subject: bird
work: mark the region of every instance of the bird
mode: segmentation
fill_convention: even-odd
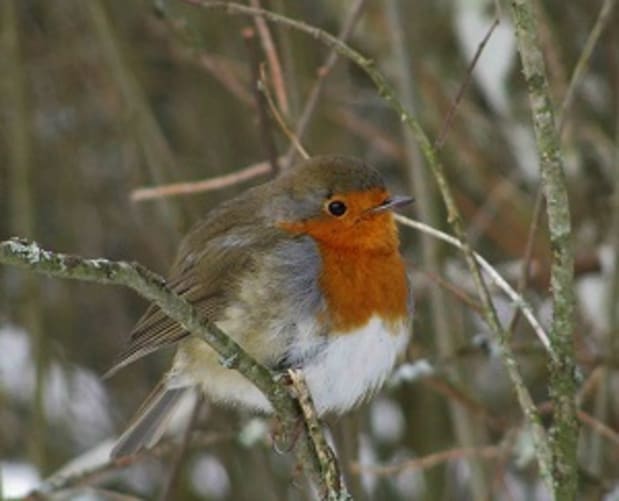
[[[252,188],[214,208],[188,232],[180,245],[167,279],[167,286],[194,306],[199,314],[215,323],[258,361],[274,371],[301,369],[318,415],[345,413],[376,392],[390,374],[400,354],[405,350],[412,330],[413,300],[393,211],[412,202],[412,197],[391,196],[380,173],[360,159],[339,155],[313,156],[286,170],[272,180]],[[213,403],[234,406],[261,413],[273,412],[266,396],[238,372],[223,366],[216,351],[188,332],[152,304],[137,323],[124,350],[106,376],[150,353],[175,343],[176,350],[171,367],[134,416],[112,449],[111,457],[127,456],[155,445],[164,432],[172,413],[187,393],[200,389]]]

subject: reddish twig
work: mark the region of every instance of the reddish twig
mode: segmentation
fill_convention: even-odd
[[[226,89],[240,101],[246,105],[255,108],[256,104],[250,92],[248,92],[245,85],[234,73],[225,62],[223,58],[209,54],[206,51],[199,53],[197,60],[200,66],[208,71],[214,78],[220,82],[225,89]]]
[[[492,446],[456,448],[431,454],[418,458],[405,461],[391,465],[379,466],[381,465],[365,465],[357,463],[353,463],[350,467],[351,472],[357,474],[372,474],[380,476],[389,476],[397,474],[405,470],[412,471],[429,469],[451,460],[476,458],[485,459],[493,459],[504,456],[506,453],[505,447],[501,445],[494,445]]]
[[[279,167],[277,151],[270,122],[268,117],[267,104],[264,95],[259,91],[260,71],[260,65],[258,48],[256,44],[254,29],[248,27],[241,32],[244,39],[249,57],[252,77],[252,89],[256,101],[262,139],[271,167],[274,176],[279,172]]]
[[[264,71],[261,71],[261,75],[258,88],[263,94],[269,107],[271,114],[278,124],[280,128],[289,140],[293,148],[300,154],[303,159],[308,159],[309,155],[298,138],[288,125],[285,119],[281,114],[272,98],[265,80]]]
[[[537,234],[541,218],[542,210],[544,199],[541,187],[537,191],[534,209],[528,232],[527,240],[523,257],[522,270],[518,281],[517,288],[518,293],[522,295],[528,284],[531,271],[531,263],[533,254],[534,244]],[[508,327],[507,332],[509,334],[513,333],[520,317],[520,310],[516,309],[513,314]]]
[[[495,430],[501,430],[505,429],[505,422],[500,418],[492,414],[483,404],[464,392],[443,376],[432,376],[424,379],[423,382],[433,390],[447,398],[452,400],[460,405],[469,412],[474,415],[482,418],[488,426]]]
[[[608,439],[613,443],[615,447],[619,447],[619,433],[614,430],[606,424],[598,420],[589,414],[582,410],[577,410],[577,416],[580,421],[584,424],[588,426],[594,431],[600,435]]]
[[[327,77],[335,65],[339,57],[337,51],[332,47],[324,62],[318,70],[318,76],[310,91],[303,110],[297,124],[295,132],[295,136],[301,139],[305,132],[311,117],[316,107]],[[339,40],[343,42],[347,41],[351,34],[362,12],[364,5],[367,0],[355,0],[348,12],[345,18],[341,29],[337,36]],[[286,168],[290,166],[293,161],[296,149],[292,143],[285,156],[284,167]]]
[[[262,47],[265,53],[267,59],[275,94],[279,108],[285,115],[289,115],[289,106],[288,99],[285,87],[282,69],[274,42],[267,24],[265,20],[260,16],[254,16],[254,22],[258,32]],[[257,8],[261,8],[260,0],[250,0],[250,6]]]
[[[234,185],[254,178],[259,176],[268,175],[271,171],[271,167],[268,161],[262,161],[230,174],[194,182],[177,183],[147,188],[139,188],[133,191],[130,196],[132,201],[141,201],[160,198],[183,195],[201,193],[208,191],[213,191]]]

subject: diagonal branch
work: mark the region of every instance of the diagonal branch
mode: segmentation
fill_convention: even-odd
[[[137,263],[118,262],[105,259],[86,259],[78,256],[51,252],[40,248],[36,243],[14,238],[0,243],[0,262],[55,277],[128,287],[157,305],[164,313],[177,322],[186,330],[199,337],[218,353],[226,367],[237,370],[265,394],[281,421],[284,434],[288,439],[297,435],[298,423],[303,417],[297,401],[291,396],[279,377],[257,361],[212,322],[200,316],[194,307],[167,287],[165,280]],[[343,496],[344,490],[331,484],[328,478],[321,475],[320,462],[313,443],[306,433],[297,443],[296,451],[298,458],[308,475],[315,479],[323,491],[336,496]]]

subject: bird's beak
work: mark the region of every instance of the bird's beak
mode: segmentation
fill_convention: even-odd
[[[378,213],[394,209],[408,205],[414,202],[414,198],[410,197],[400,196],[391,197],[381,204],[369,210],[373,213]]]

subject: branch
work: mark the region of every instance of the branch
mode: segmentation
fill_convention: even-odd
[[[548,337],[543,327],[535,316],[530,305],[526,301],[523,296],[516,291],[485,258],[477,253],[474,253],[475,259],[490,278],[494,284],[498,287],[508,296],[515,306],[525,317],[552,359],[556,359],[556,355]],[[396,220],[403,225],[416,229],[426,234],[430,235],[451,245],[461,250],[463,249],[462,244],[459,240],[452,236],[418,221],[396,214]]]
[[[221,356],[222,364],[229,368],[237,370],[265,394],[281,421],[284,435],[288,440],[297,434],[299,420],[303,418],[298,403],[289,393],[285,385],[280,382],[280,377],[258,362],[212,322],[200,316],[194,307],[167,287],[165,280],[137,263],[117,262],[104,259],[86,259],[78,256],[51,252],[40,248],[36,243],[14,238],[0,243],[0,262],[55,277],[128,287],[155,304],[168,316],[177,322],[187,331],[203,340]],[[303,438],[297,442],[296,452],[299,460],[307,473],[311,475],[325,492],[332,493],[319,468],[320,462],[312,441],[305,432]],[[338,492],[332,495],[336,497],[342,493]]]
[[[329,487],[332,492],[342,492],[341,479],[341,475],[337,461],[333,452],[327,443],[321,429],[321,425],[315,410],[311,394],[304,378],[301,370],[289,370],[288,375],[297,394],[297,398],[299,402],[305,421],[308,436],[311,441],[320,465],[320,470],[325,482]]]
[[[133,190],[130,195],[131,200],[135,202],[144,200],[182,195],[201,193],[216,190],[235,185],[242,182],[261,176],[269,174],[272,170],[271,165],[268,161],[262,161],[248,166],[233,173],[198,181],[169,184],[152,187],[144,187]],[[283,157],[279,157],[278,161],[281,161]]]
[[[283,73],[273,38],[265,21],[262,17],[256,16],[254,20],[267,61],[279,107],[286,116],[289,112],[289,106],[284,81]],[[250,0],[250,3],[253,7],[260,8],[260,0]]]
[[[553,321],[550,338],[557,355],[551,362],[550,393],[556,408],[555,419],[551,432],[552,478],[547,478],[547,483],[557,499],[575,499],[577,490],[577,453],[578,427],[574,397],[576,388],[573,343],[574,300],[573,277],[574,258],[573,254],[569,202],[559,144],[559,135],[555,122],[553,106],[550,98],[544,60],[537,37],[537,29],[533,7],[528,0],[512,0],[512,15],[516,29],[517,42],[528,90],[542,178],[542,187],[546,200],[546,206],[553,259],[551,267],[551,284],[553,299]]]
[[[267,112],[267,105],[264,96],[259,90],[260,78],[260,68],[261,64],[258,46],[254,30],[250,27],[242,29],[242,34],[248,55],[251,74],[251,86],[255,101],[258,114],[260,133],[264,148],[270,162],[273,176],[277,175],[279,169],[277,149],[273,135],[273,130]]]
[[[29,493],[25,500],[31,500],[48,499],[52,494],[82,485],[89,485],[105,478],[117,470],[123,469],[151,458],[164,458],[174,453],[178,447],[175,439],[169,438],[162,440],[152,448],[141,451],[133,455],[119,458],[110,458],[106,461],[92,464],[77,468],[71,466],[72,462],[64,466],[60,471],[43,481],[41,485]],[[206,433],[199,431],[192,431],[190,445],[191,449],[203,449],[236,438],[237,434],[232,432],[214,432]]]
[[[558,124],[560,134],[564,127],[571,104],[577,88],[581,81],[589,62],[591,56],[600,36],[610,20],[612,11],[617,0],[605,0],[599,13],[593,28],[588,37],[577,63],[575,67],[562,103],[559,111]]]
[[[470,447],[451,449],[434,453],[421,457],[389,465],[375,465],[352,463],[350,467],[351,472],[355,474],[373,474],[379,476],[391,476],[396,475],[404,471],[413,471],[430,469],[448,461],[467,458],[496,459],[507,454],[508,451],[501,445],[490,445],[492,446]]]
[[[294,134],[297,138],[302,138],[305,133],[311,117],[317,106],[319,97],[325,85],[326,79],[336,64],[338,59],[338,52],[332,47],[329,53],[318,71],[318,76],[309,93],[303,109],[297,122]],[[351,35],[361,15],[367,0],[355,0],[350,7],[346,15],[337,38],[346,42]],[[299,150],[292,143],[285,156],[284,168],[289,168],[294,160],[295,152]]]

